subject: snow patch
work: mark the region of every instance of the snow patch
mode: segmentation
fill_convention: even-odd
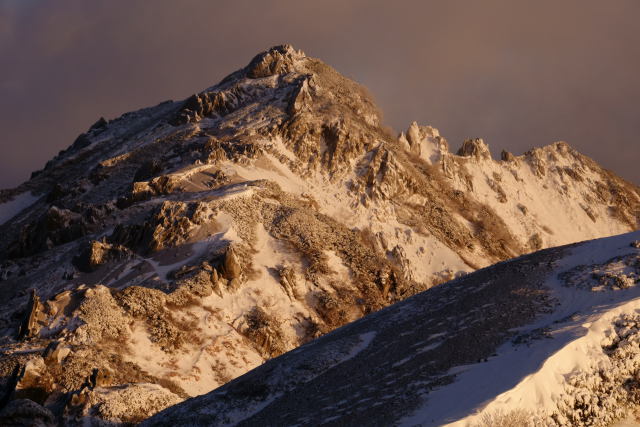
[[[351,348],[349,352],[339,363],[343,363],[353,358],[366,349],[373,341],[376,335],[376,331],[371,331],[359,335],[359,341],[356,345]]]
[[[589,373],[600,367],[607,367],[608,357],[603,351],[602,344],[611,334],[614,322],[622,315],[640,313],[640,289],[636,287],[616,291],[598,292],[566,287],[557,276],[579,265],[600,264],[614,257],[639,252],[629,246],[629,242],[640,238],[640,231],[612,238],[596,240],[575,247],[570,255],[560,261],[545,283],[559,303],[553,312],[518,332],[525,333],[546,328],[549,337],[529,342],[526,346],[508,343],[499,348],[495,356],[482,363],[457,367],[448,374],[457,375],[453,383],[426,394],[424,405],[413,414],[402,420],[401,425],[472,427],[480,421],[483,414],[492,413],[508,413],[514,410],[527,410],[546,417],[556,410],[568,379],[577,372]]]

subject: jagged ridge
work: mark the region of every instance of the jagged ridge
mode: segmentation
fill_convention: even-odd
[[[493,160],[486,144],[480,139],[466,141],[456,155],[449,152],[448,142],[433,128],[413,125],[397,138],[381,126],[380,115],[367,91],[325,64],[289,46],[278,46],[256,56],[246,67],[226,77],[219,84],[179,102],[170,101],[108,121],[101,119],[22,186],[0,194],[8,213],[0,228],[0,290],[5,303],[0,308],[0,320],[5,348],[0,362],[5,381],[18,383],[16,396],[30,396],[70,424],[86,417],[135,421],[178,399],[207,392],[269,359],[360,317],[466,272],[540,248],[623,232],[637,227],[640,208],[638,190],[561,142],[516,157],[505,153],[502,161]],[[145,396],[137,410],[115,416],[108,407],[121,399],[133,382],[143,384]],[[99,373],[128,372],[122,376],[107,375],[101,384],[76,380],[90,378],[95,368]],[[50,345],[64,356],[48,360],[41,350]],[[26,366],[29,375],[10,376],[16,366]],[[28,303],[32,287],[41,303]],[[19,328],[30,333],[16,342]],[[77,394],[74,405],[60,403]]]

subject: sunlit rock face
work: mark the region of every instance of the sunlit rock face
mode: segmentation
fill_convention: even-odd
[[[455,152],[435,128],[414,123],[398,137],[382,125],[380,114],[367,90],[320,61],[284,44],[260,53],[244,68],[229,75],[218,84],[178,102],[169,101],[107,121],[101,119],[19,188],[0,192],[0,322],[4,351],[0,357],[1,378],[13,394],[12,415],[23,410],[72,425],[93,418],[116,422],[137,422],[180,400],[209,392],[268,360],[350,322],[434,286],[499,261],[547,247],[620,233],[637,228],[640,208],[639,190],[561,142],[496,162],[481,139],[468,140]],[[138,395],[130,410],[122,403]]]
[[[640,231],[541,251],[487,267],[431,289],[350,324],[281,357],[269,361],[240,378],[209,393],[168,408],[145,422],[144,426],[183,424],[276,425],[311,425],[320,420],[332,425],[385,425],[472,427],[499,426],[537,427],[610,426],[617,427],[637,425],[640,414],[638,371],[640,367],[640,241]]]

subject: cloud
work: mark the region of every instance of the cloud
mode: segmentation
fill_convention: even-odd
[[[61,0],[54,2],[5,1],[0,8],[0,56],[4,59],[0,80],[0,142],[3,154],[0,160],[0,188],[16,185],[68,144],[100,116],[111,117],[171,98],[180,99],[211,85],[249,61],[258,52],[274,44],[290,43],[371,88],[392,127],[403,129],[413,120],[438,127],[455,147],[466,137],[483,136],[496,152],[503,147],[517,153],[562,139],[624,176],[640,183],[640,172],[635,164],[640,155],[640,147],[635,141],[639,121],[640,82],[637,78],[640,64],[640,29],[634,21],[640,10],[640,2],[622,0],[611,3],[587,0],[520,2],[489,0],[481,2],[443,1],[405,1],[392,3],[375,0],[300,2],[279,0],[262,2],[186,0],[181,2],[128,0],[103,1]]]

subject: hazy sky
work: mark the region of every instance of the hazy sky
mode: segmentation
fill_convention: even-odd
[[[217,82],[225,75],[245,65],[255,54],[275,44],[290,43],[370,88],[383,110],[387,124],[402,131],[414,120],[437,127],[455,149],[467,137],[484,137],[496,158],[502,148],[518,153],[562,139],[626,178],[640,184],[640,25],[640,1],[545,0],[335,1],[91,0],[0,0],[0,188],[18,185],[101,116],[109,118],[168,99],[182,99]]]

